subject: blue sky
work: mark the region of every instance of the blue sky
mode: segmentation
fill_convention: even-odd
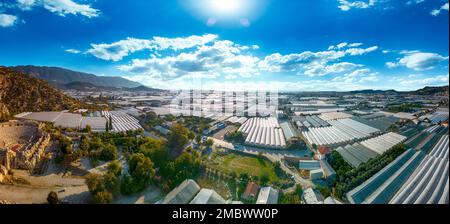
[[[0,64],[8,66],[17,65],[35,65],[58,66],[99,75],[121,76],[154,87],[172,89],[202,88],[207,89],[267,89],[309,91],[325,90],[386,89],[410,90],[428,86],[448,85],[449,73],[449,29],[448,0],[271,0],[133,0],[129,1],[109,0],[1,0],[0,5]]]

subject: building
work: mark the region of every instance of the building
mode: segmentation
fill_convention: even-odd
[[[311,170],[310,173],[310,179],[313,180],[322,179],[324,175],[322,169],[318,169],[314,170]]]
[[[343,203],[334,198],[330,196],[326,198],[323,203],[326,204],[341,204]]]
[[[278,121],[275,117],[270,117],[268,118],[253,118],[249,119],[240,127],[238,131],[242,132],[246,135],[245,144],[258,147],[278,149],[282,149],[287,147],[285,135]]]
[[[315,191],[315,190],[311,188],[307,188],[307,189],[303,191],[302,199],[304,200],[306,204],[323,204],[323,196],[319,193]]]
[[[226,202],[218,193],[213,190],[209,189],[201,189],[200,191],[190,203],[191,204],[226,204]]]
[[[51,123],[56,127],[69,128],[81,130],[86,128],[89,124],[93,132],[103,132],[106,130],[106,126],[107,120],[103,117],[84,117],[80,114],[69,113],[65,112],[25,112],[14,116],[19,120],[34,121],[42,122]]]
[[[300,160],[299,163],[299,169],[302,170],[307,170],[311,171],[314,170],[321,169],[320,161],[314,160]]]
[[[279,191],[278,190],[271,187],[262,187],[260,191],[258,196],[256,204],[277,204],[278,202]]]
[[[249,182],[246,187],[246,189],[243,194],[242,197],[247,200],[254,198],[256,198],[258,194],[259,189],[259,185],[253,182]]]
[[[336,173],[334,169],[331,166],[326,160],[322,160],[321,162],[320,160],[321,169],[322,167],[323,174],[325,178],[331,181],[335,179],[336,177]]]
[[[188,179],[184,181],[180,184],[180,185],[171,191],[164,199],[161,203],[162,204],[188,204],[197,194],[200,190],[200,187],[194,180]]]

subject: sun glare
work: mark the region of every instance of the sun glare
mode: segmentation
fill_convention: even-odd
[[[210,3],[210,5],[211,9],[215,11],[216,13],[225,14],[235,13],[236,12],[242,10],[242,1],[238,0],[211,0]]]

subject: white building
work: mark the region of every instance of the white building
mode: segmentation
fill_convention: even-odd
[[[271,187],[262,187],[260,191],[258,196],[256,204],[277,204],[278,202],[279,191],[278,190]]]

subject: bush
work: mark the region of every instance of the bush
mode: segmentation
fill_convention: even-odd
[[[50,204],[58,204],[59,202],[58,196],[56,192],[52,191],[48,194],[47,198],[47,202]]]

